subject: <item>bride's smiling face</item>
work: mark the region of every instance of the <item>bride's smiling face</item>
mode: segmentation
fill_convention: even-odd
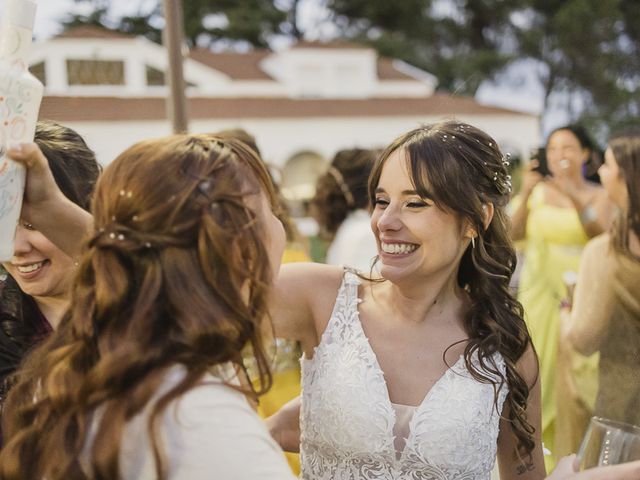
[[[399,148],[389,156],[382,169],[378,184],[375,189],[375,204],[370,223],[378,243],[380,274],[390,281],[400,280],[408,276],[422,277],[456,268],[469,240],[464,234],[463,223],[458,215],[444,210],[436,205],[433,199],[428,196],[418,194],[410,172],[405,150]]]

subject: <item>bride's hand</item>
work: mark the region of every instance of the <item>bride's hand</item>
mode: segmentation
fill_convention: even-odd
[[[640,461],[632,462],[613,466],[601,467],[586,470],[582,472],[577,473],[576,456],[572,455],[567,457],[562,458],[552,473],[547,478],[547,480],[636,480],[640,479]]]

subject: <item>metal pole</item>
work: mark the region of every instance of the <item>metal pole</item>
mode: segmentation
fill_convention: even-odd
[[[172,123],[174,133],[183,133],[188,131],[188,125],[186,108],[185,85],[183,74],[183,57],[182,53],[183,37],[183,21],[182,0],[163,0],[163,4],[165,19],[165,27],[163,33],[163,42],[168,52],[169,66],[167,78],[170,90],[167,100],[167,111]]]

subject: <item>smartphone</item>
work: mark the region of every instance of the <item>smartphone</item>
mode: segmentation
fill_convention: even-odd
[[[552,176],[552,174],[548,167],[546,155],[546,150],[543,146],[532,151],[529,159],[537,161],[538,165],[532,170],[539,173],[544,176]]]

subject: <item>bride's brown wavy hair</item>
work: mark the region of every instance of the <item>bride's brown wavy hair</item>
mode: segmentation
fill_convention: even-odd
[[[265,232],[260,219],[246,203],[247,196],[265,194],[275,206],[275,196],[267,171],[254,153],[240,142],[203,135],[180,135],[138,143],[121,154],[104,172],[98,182],[93,203],[95,231],[89,239],[79,265],[70,309],[53,336],[35,351],[17,377],[17,382],[6,401],[3,425],[6,443],[0,455],[0,479],[120,479],[118,455],[121,436],[127,421],[150,405],[148,432],[153,449],[158,478],[166,478],[167,467],[158,429],[162,414],[170,402],[194,387],[210,367],[229,363],[244,372],[241,351],[249,344],[256,358],[259,372],[258,388],[247,393],[258,395],[270,387],[271,377],[261,341],[261,322],[267,314],[267,296],[272,280],[272,270],[264,243]],[[176,387],[154,398],[169,366],[183,365],[188,373]],[[97,408],[101,410],[93,445],[83,453],[87,445],[88,431]]]
[[[507,159],[501,152],[495,140],[482,131],[470,125],[454,121],[446,121],[417,128],[397,138],[381,155],[373,169],[369,182],[369,193],[372,209],[375,205],[377,186],[386,160],[397,150],[404,150],[416,191],[426,198],[431,198],[439,208],[465,219],[477,233],[474,247],[470,244],[462,256],[458,271],[458,283],[467,293],[472,303],[465,319],[468,342],[463,353],[467,369],[479,382],[495,384],[495,401],[503,384],[509,388],[505,402],[509,407],[509,421],[518,441],[517,456],[530,458],[535,445],[533,437],[534,429],[527,421],[526,408],[530,388],[515,366],[528,348],[533,348],[523,316],[523,308],[513,295],[509,283],[516,266],[516,254],[507,228],[508,220],[505,208],[510,198],[511,186]],[[485,229],[483,205],[494,204],[494,216]],[[492,357],[498,351],[505,361],[506,370],[503,375]],[[480,368],[471,360],[477,355]]]

